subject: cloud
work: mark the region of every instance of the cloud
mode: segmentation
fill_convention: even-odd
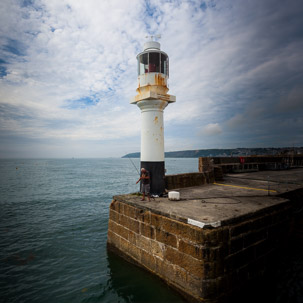
[[[280,112],[301,111],[303,110],[303,87],[295,87],[285,96],[281,97],[280,101],[277,106],[277,110]]]
[[[303,137],[303,108],[302,103],[298,102],[298,92],[296,89],[295,91],[291,91],[282,96],[280,101],[269,97],[268,96],[254,101],[247,105],[244,111],[236,114],[224,123],[225,136],[244,142],[253,146],[281,146],[301,146]],[[290,100],[288,103],[284,100]]]
[[[203,129],[203,134],[210,136],[214,136],[222,133],[222,130],[219,124],[217,123],[209,123],[211,124],[207,124]]]
[[[302,145],[300,113],[302,113],[301,92],[303,73],[302,3],[297,0],[288,1],[287,5],[282,1],[194,1],[131,0],[125,1],[74,1],[70,0],[34,1],[2,0],[0,6],[0,145],[9,144],[9,137],[14,142],[22,137],[28,144],[25,150],[30,150],[34,139],[36,152],[41,141],[41,155],[48,139],[58,150],[48,153],[58,155],[61,147],[63,154],[73,153],[72,145],[85,142],[92,144],[100,151],[100,156],[111,155],[110,149],[124,141],[126,152],[140,143],[140,112],[137,107],[129,104],[129,99],[136,94],[137,78],[137,68],[136,55],[141,51],[146,34],[161,34],[161,47],[170,57],[170,93],[177,96],[177,102],[165,108],[165,130],[170,150],[177,150],[187,146],[195,148],[236,145],[244,141],[248,145],[258,145],[262,140],[283,145],[292,140]],[[284,125],[285,136],[279,138],[275,136],[277,125]],[[201,129],[206,125],[204,134],[209,134],[207,142],[200,142]],[[10,155],[4,147],[0,151],[0,156]],[[225,136],[216,136],[223,128]],[[90,151],[81,153],[90,156]]]

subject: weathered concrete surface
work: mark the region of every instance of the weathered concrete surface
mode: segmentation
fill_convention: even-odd
[[[288,190],[292,190],[303,186],[303,168],[293,168],[295,169],[284,170],[278,171],[280,170],[274,171],[263,171],[251,173],[233,174],[228,174],[224,177],[231,182],[246,182],[251,185],[254,181],[261,185],[262,183],[266,185],[266,182],[269,181],[272,189],[276,189],[279,193],[281,193]]]
[[[287,171],[278,171],[262,172],[227,176],[223,182],[188,188],[180,189],[182,201],[170,201],[166,198],[158,198],[149,202],[142,202],[138,196],[132,195],[123,195],[115,196],[110,207],[110,216],[108,232],[108,247],[129,260],[143,267],[157,275],[179,291],[195,301],[202,302],[221,302],[244,285],[263,276],[268,266],[287,239],[291,231],[291,222],[294,216],[293,202],[288,200],[288,196],[283,197],[279,196],[288,192],[293,193],[303,188],[303,169],[295,169]],[[296,201],[302,206],[301,191]]]
[[[166,198],[157,198],[149,203],[140,201],[140,197],[132,195],[127,195],[115,196],[114,199],[147,209],[162,215],[185,222],[189,219],[197,220],[207,225],[220,222],[220,225],[228,224],[232,221],[241,219],[241,216],[252,214],[263,209],[273,206],[287,201],[287,199],[278,197],[279,194],[297,189],[303,187],[303,169],[294,169],[283,171],[271,171],[240,174],[226,175],[224,181],[213,184],[207,184],[200,186],[177,189],[180,193],[181,201],[171,201]]]

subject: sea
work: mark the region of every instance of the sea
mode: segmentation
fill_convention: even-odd
[[[144,302],[186,302],[181,296],[156,277],[110,253],[106,248],[109,207],[114,195],[137,192],[140,188],[135,184],[138,178],[139,159],[117,158],[95,159],[76,159],[22,159],[0,160],[0,302],[115,302],[127,303]],[[267,301],[279,303],[294,302],[303,302],[303,259],[300,251],[281,257],[278,274],[275,278],[275,286]],[[166,163],[167,174],[198,172],[198,159],[180,159],[167,158]]]

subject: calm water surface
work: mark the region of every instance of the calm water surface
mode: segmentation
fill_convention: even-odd
[[[138,191],[138,185],[134,185],[138,178],[137,173],[129,159],[72,159],[68,160],[0,160],[0,278],[0,302],[184,302],[181,298],[156,278],[106,252],[107,229],[109,205],[113,195]],[[166,165],[168,173],[197,171],[197,159],[169,159]],[[134,163],[139,167],[139,159],[133,159]]]
[[[0,302],[154,302],[184,302],[182,298],[158,279],[138,268],[129,264],[106,250],[107,229],[109,205],[113,195],[138,191],[138,186],[134,184],[139,176],[129,159],[83,159],[51,160],[0,160]],[[280,295],[273,294],[273,302],[298,302],[297,294],[303,280],[302,273],[302,257],[297,257],[284,265],[283,278],[285,271],[289,274],[285,281],[281,280]],[[167,174],[198,171],[198,159],[166,159]],[[133,159],[138,168],[140,159]],[[294,271],[298,279],[293,283]],[[288,282],[288,288],[284,291],[284,284]]]

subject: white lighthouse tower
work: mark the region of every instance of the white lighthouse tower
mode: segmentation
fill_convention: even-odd
[[[167,94],[168,90],[167,83],[169,76],[169,59],[167,54],[160,50],[160,43],[155,41],[149,41],[144,44],[144,50],[137,55],[138,67],[138,82],[137,95],[131,101],[132,104],[136,104],[141,110],[141,168],[143,167],[150,172],[151,184],[151,194],[161,195],[165,189],[165,182],[164,178],[165,174],[164,149],[164,135],[163,112],[165,108],[168,104],[176,101],[176,97],[171,95]]]

